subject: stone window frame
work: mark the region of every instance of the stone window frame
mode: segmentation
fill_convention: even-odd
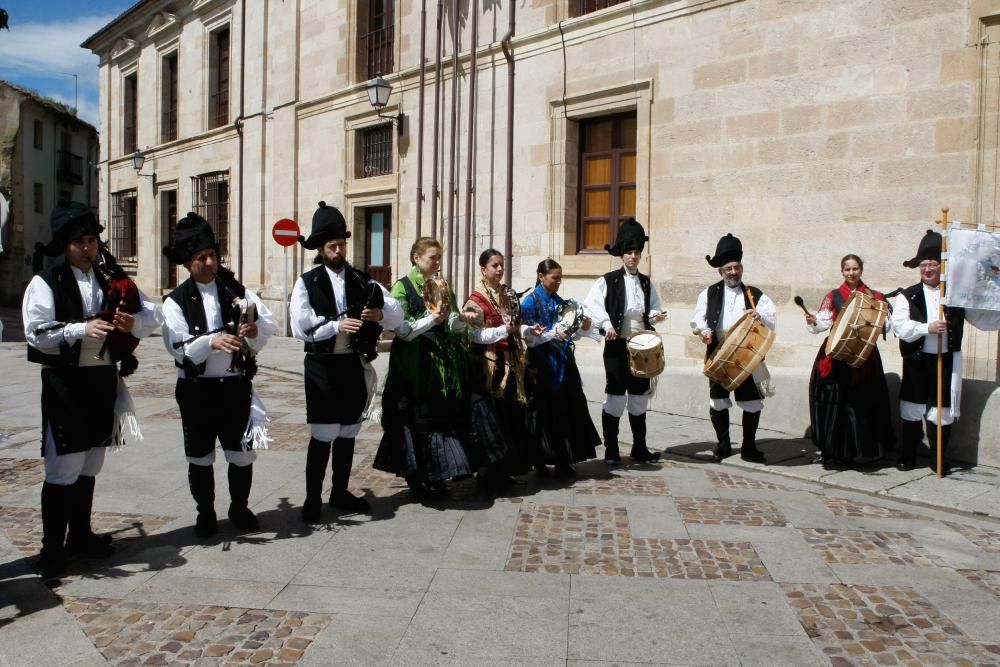
[[[120,106],[122,154],[123,158],[138,150],[139,142],[139,115],[138,111],[139,103],[139,90],[138,63],[134,62],[132,66],[120,69]],[[128,90],[129,80],[134,78],[134,95],[130,103]],[[131,129],[130,133],[129,116],[132,116]]]
[[[386,123],[386,116],[395,116],[399,111],[398,102],[389,104],[382,112],[382,118],[369,108],[359,114],[344,118],[345,137],[344,146],[345,151],[344,160],[345,195],[356,193],[382,193],[395,192],[398,186],[400,141],[395,131],[391,132],[393,139],[391,171],[382,175],[363,177],[361,165],[363,149],[363,131]]]
[[[356,84],[374,79],[377,73],[373,73],[368,77],[368,51],[366,47],[366,37],[369,32],[369,25],[370,15],[368,7],[373,0],[353,0],[349,6],[349,24],[353,27],[350,31],[348,50],[349,56],[348,71]],[[392,33],[390,51],[391,67],[390,71],[378,72],[384,76],[400,70],[400,41],[401,28],[402,0],[391,0],[393,4],[392,13],[392,24],[387,28]]]
[[[593,252],[578,253],[578,224],[580,199],[579,126],[580,120],[635,111],[637,124],[636,209],[635,217],[648,227],[645,221],[649,218],[650,204],[651,110],[654,94],[653,79],[647,78],[589,91],[550,101],[550,140],[553,157],[549,169],[553,195],[550,202],[547,244],[539,249],[541,256],[593,258],[598,254]],[[564,274],[568,268],[564,262]]]
[[[233,46],[234,36],[233,23],[227,15],[223,20],[219,20],[211,25],[206,25],[205,72],[206,81],[205,90],[205,129],[210,130],[230,125],[232,116],[233,78]],[[222,81],[219,75],[220,66],[219,62],[220,52],[217,42],[224,31],[227,35],[225,91],[224,114],[220,111],[222,96],[221,85]]]

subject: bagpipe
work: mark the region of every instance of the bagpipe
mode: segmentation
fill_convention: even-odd
[[[93,266],[106,283],[104,306],[96,316],[111,324],[117,311],[132,314],[139,313],[142,309],[142,301],[138,287],[120,266],[103,241],[99,243],[98,253]],[[139,343],[139,339],[129,333],[116,328],[106,335],[96,358],[103,361],[110,352],[112,362],[119,365],[118,373],[121,378],[130,375],[138,368],[138,360],[133,353]]]
[[[256,307],[253,302],[246,298],[246,289],[237,279],[234,272],[222,266],[218,266],[216,276],[216,282],[220,291],[220,297],[231,300],[233,315],[228,322],[224,323],[223,330],[242,339],[240,348],[232,353],[229,372],[238,374],[251,381],[258,371],[258,365],[256,359],[256,353],[239,333],[241,326],[256,321],[257,317]]]
[[[319,322],[304,331],[305,336],[311,336],[321,327],[329,322],[339,320],[343,315],[353,319],[360,319],[363,309],[382,309],[384,305],[384,296],[380,285],[370,278],[367,274],[352,267],[347,267],[345,276],[346,280],[349,275],[361,282],[365,290],[365,296],[353,306],[343,310],[332,316],[323,317]],[[377,346],[384,328],[377,321],[363,320],[360,329],[349,338],[349,349],[360,356],[366,361],[371,361],[377,357]]]

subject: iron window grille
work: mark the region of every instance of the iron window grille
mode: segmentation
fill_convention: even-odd
[[[193,210],[208,221],[215,235],[219,250],[219,259],[224,263],[228,263],[229,255],[229,172],[218,172],[199,176],[194,179],[193,200]]]
[[[177,139],[178,84],[178,57],[175,52],[163,58],[162,78],[163,82],[161,124],[161,142],[167,142]]]
[[[133,73],[125,78],[123,82],[123,151],[126,155],[136,151],[137,145],[137,74]]]
[[[365,78],[370,79],[382,74],[386,74],[394,71],[394,0],[369,0],[367,30],[364,38],[366,61],[366,74]]]
[[[579,14],[582,15],[605,9],[629,1],[627,0],[579,0]]]
[[[137,245],[137,190],[128,190],[112,194],[112,234],[111,238],[112,252],[119,262],[135,264],[138,260]]]
[[[230,44],[230,31],[227,27],[212,34],[212,48],[210,74],[209,114],[210,128],[216,128],[228,124],[229,120]]]
[[[365,178],[390,174],[393,172],[393,137],[392,124],[389,123],[363,129],[359,131],[361,142],[360,178]]]

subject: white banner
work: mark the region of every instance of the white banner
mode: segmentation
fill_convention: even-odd
[[[1000,311],[1000,233],[987,231],[983,228],[974,230],[951,227],[948,231],[947,275],[942,277],[946,280],[946,296],[945,301],[947,305],[981,310]]]

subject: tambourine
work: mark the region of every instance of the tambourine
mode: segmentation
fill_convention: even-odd
[[[426,309],[429,314],[435,315],[441,312],[447,312],[450,308],[450,289],[446,280],[439,275],[435,275],[426,280],[423,287],[423,297]]]
[[[574,299],[566,299],[560,306],[554,328],[558,331],[564,332],[568,336],[574,335],[582,325],[584,316],[583,306]]]

